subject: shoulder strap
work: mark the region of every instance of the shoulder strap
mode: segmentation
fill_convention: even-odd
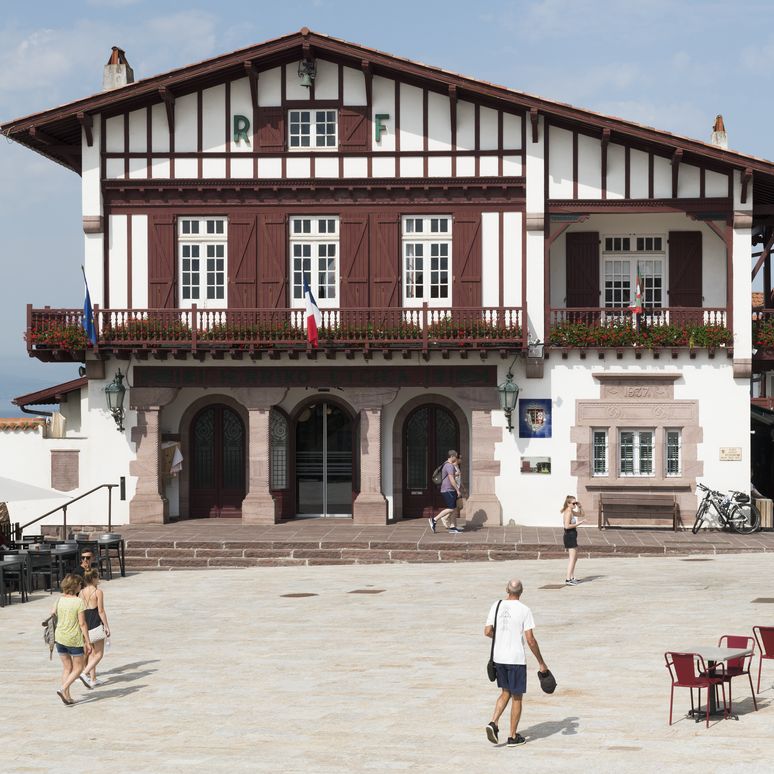
[[[493,657],[497,626],[497,618],[499,611],[499,607],[502,601],[503,600],[499,600],[496,609],[494,619],[493,633],[490,654],[490,661],[493,661]]]

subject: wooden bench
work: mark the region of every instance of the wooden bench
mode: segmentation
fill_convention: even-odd
[[[657,495],[635,492],[629,493],[604,493],[599,495],[598,522],[598,528],[603,529],[609,525],[609,519],[671,519],[674,532],[681,526],[677,502],[674,495]]]

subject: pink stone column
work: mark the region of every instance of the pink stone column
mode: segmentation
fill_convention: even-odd
[[[360,408],[360,490],[353,504],[353,523],[358,524],[387,524],[388,505],[382,490],[381,461],[381,406],[376,407]]]
[[[502,440],[502,428],[492,426],[491,409],[474,409],[471,413],[471,440],[470,481],[467,486],[470,494],[465,503],[462,515],[465,521],[486,526],[498,526],[502,524],[502,506],[495,492],[495,482],[500,473],[500,462],[495,459],[495,444]]]
[[[248,441],[248,492],[242,504],[242,522],[246,524],[273,524],[279,521],[278,505],[270,493],[270,463],[269,427],[270,407],[252,408],[248,408],[249,416]]]
[[[160,407],[152,406],[137,410],[137,424],[131,430],[132,439],[136,445],[136,459],[130,463],[129,469],[130,475],[137,477],[135,493],[129,505],[130,524],[164,524],[168,519],[168,501],[161,495],[160,442],[159,424],[160,414]]]

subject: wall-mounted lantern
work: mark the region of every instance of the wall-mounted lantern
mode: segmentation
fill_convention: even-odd
[[[124,432],[123,421],[125,413],[123,403],[126,391],[126,387],[123,384],[124,376],[119,369],[112,382],[107,385],[104,389],[106,397],[108,409],[116,422],[119,432]]]
[[[310,88],[316,77],[316,62],[312,59],[304,59],[299,62],[298,69],[298,76],[300,80],[300,85],[306,88]]]
[[[513,376],[510,366],[506,376],[506,380],[497,387],[501,408],[505,414],[507,421],[508,432],[512,431],[514,428],[511,421],[512,413],[515,411],[520,390],[513,380]]]

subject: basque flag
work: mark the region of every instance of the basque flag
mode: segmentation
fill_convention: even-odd
[[[303,286],[305,302],[305,315],[308,341],[314,348],[318,348],[318,330],[322,322],[321,313],[314,296],[309,286],[308,282],[305,278]]]
[[[93,311],[88,284],[83,267],[82,270],[84,276],[85,288],[85,298],[83,308],[82,326],[86,333],[87,337],[94,347],[97,343],[97,338]]]
[[[634,299],[630,306],[630,310],[637,315],[643,311],[642,300],[642,284],[640,274],[638,268],[634,293]]]

